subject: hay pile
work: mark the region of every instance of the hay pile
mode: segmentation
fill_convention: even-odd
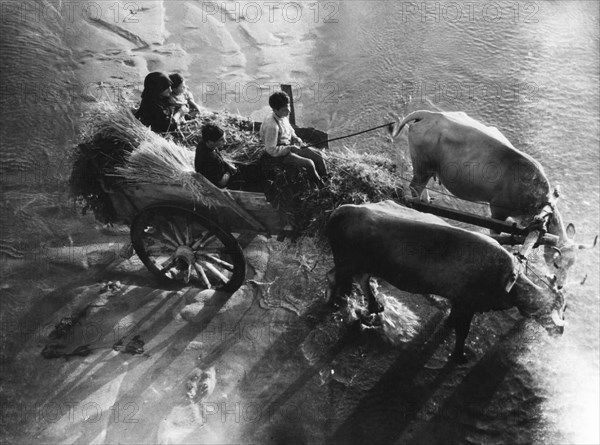
[[[304,235],[311,236],[323,237],[328,218],[332,211],[344,204],[360,204],[370,202],[376,202],[388,199],[403,201],[405,181],[399,174],[397,165],[380,155],[361,153],[345,148],[339,150],[324,151],[323,154],[329,169],[330,178],[327,187],[319,189],[309,186],[306,178],[298,184],[292,186],[295,190],[292,194],[293,204],[288,211],[289,219],[294,227]]]
[[[130,110],[110,104],[101,104],[88,114],[82,137],[82,142],[76,147],[70,184],[73,194],[81,202],[83,212],[91,210],[100,222],[114,222],[116,216],[105,186],[113,187],[123,183],[175,184],[188,188],[199,201],[211,207],[219,202],[219,190],[194,172],[193,160],[195,147],[201,139],[200,129],[207,122],[216,123],[226,131],[228,142],[223,154],[233,162],[258,163],[264,152],[263,147],[251,121],[225,112],[217,113],[205,111],[183,125],[178,132],[163,137],[154,133],[137,121]],[[299,235],[322,236],[329,214],[341,204],[375,202],[387,199],[401,200],[403,180],[397,172],[396,166],[382,156],[358,153],[353,150],[344,149],[336,151],[322,151],[331,172],[328,187],[315,189],[301,171],[291,178],[280,165],[264,168],[263,188],[268,199],[274,207],[278,208]]]

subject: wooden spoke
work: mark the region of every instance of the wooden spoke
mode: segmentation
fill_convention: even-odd
[[[192,250],[196,250],[202,247],[203,243],[213,235],[209,234],[211,233],[207,231],[200,239],[196,240],[192,246],[191,245]]]
[[[224,275],[216,268],[211,264],[207,262],[203,262],[202,264],[213,274],[219,279],[223,282],[226,283],[229,279]]]
[[[201,264],[197,263],[194,263],[194,267],[199,277],[200,277],[207,289],[211,289],[212,287],[210,282],[207,277],[205,272]]]
[[[177,248],[179,245],[176,240],[175,240],[169,236],[169,235],[162,231],[159,231],[157,235],[162,238],[169,243],[175,248]]]
[[[223,289],[231,292],[239,288],[244,282],[246,271],[244,255],[239,244],[230,232],[222,227],[204,211],[195,211],[174,205],[166,204],[149,207],[143,210],[135,217],[131,228],[132,244],[140,259],[152,273],[162,280],[214,289]]]
[[[183,279],[185,284],[189,284],[191,276],[192,268],[192,266],[193,265],[189,264],[186,272]]]
[[[182,234],[177,226],[174,222],[170,221],[169,222],[169,226],[173,232],[178,243],[178,245],[185,245],[184,239]]]
[[[204,253],[200,254],[208,260],[225,268],[230,271],[234,269],[233,265],[227,262],[208,254]]]
[[[175,256],[174,254],[172,255],[160,265],[161,269],[161,272],[165,272],[170,268],[172,267],[175,261]]]
[[[208,244],[217,239],[216,235],[210,234],[210,236],[205,239],[203,243],[201,243],[199,247],[201,248],[205,248]]]
[[[191,245],[192,241],[192,227],[191,229],[190,221],[186,221],[185,234],[185,244],[189,246]]]

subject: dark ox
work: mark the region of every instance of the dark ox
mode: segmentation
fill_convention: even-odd
[[[380,312],[382,308],[377,301],[369,284],[370,276],[380,277],[399,289],[412,293],[433,294],[449,299],[452,307],[450,318],[454,323],[456,338],[453,357],[458,360],[464,360],[464,345],[474,313],[508,309],[516,306],[523,315],[533,317],[551,332],[563,332],[565,301],[561,290],[538,287],[524,275],[513,276],[515,258],[490,237],[451,226],[439,218],[403,207],[389,200],[375,204],[343,205],[333,212],[327,225],[327,235],[332,249],[335,267],[327,275],[329,286],[329,301],[335,305],[341,304],[343,296],[351,292],[353,278],[357,278],[367,298],[370,312]]]
[[[551,212],[547,225],[548,233],[559,236],[558,247],[545,247],[544,256],[546,263],[557,276],[557,284],[560,289],[565,285],[569,269],[574,264],[576,251],[586,246],[574,244],[575,227],[571,224],[565,227],[555,203],[558,197],[558,189],[552,190],[541,165],[530,156],[516,149],[497,128],[485,126],[462,112],[433,112],[422,110],[411,113],[399,123],[390,128],[391,137],[396,137],[406,125],[410,123],[408,136],[409,148],[413,169],[413,176],[410,186],[418,197],[424,194],[428,201],[426,186],[431,177],[436,177],[454,195],[463,199],[489,203],[492,217],[503,221],[510,217],[526,225],[532,222],[536,216],[542,217],[547,212]]]

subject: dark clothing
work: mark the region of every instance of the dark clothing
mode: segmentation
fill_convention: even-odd
[[[169,98],[161,95],[165,90],[170,88],[172,82],[166,74],[159,72],[154,72],[147,75],[144,82],[144,89],[140,106],[135,113],[136,118],[142,122],[145,126],[149,126],[153,132],[162,133],[177,129],[177,123],[173,120],[170,107]]]
[[[218,149],[211,149],[207,147],[204,141],[200,141],[196,149],[195,160],[195,170],[203,175],[211,182],[220,188],[218,184],[225,173],[229,173],[233,175],[234,170],[223,158]]]
[[[145,126],[149,126],[151,130],[158,133],[162,133],[175,130],[178,128],[177,123],[172,118],[171,110],[169,100],[168,98],[162,98],[157,100],[146,99],[142,99],[140,106],[135,115]]]

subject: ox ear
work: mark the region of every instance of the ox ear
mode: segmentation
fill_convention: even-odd
[[[567,236],[572,240],[574,239],[576,233],[575,226],[571,223],[569,223],[566,229]]]

